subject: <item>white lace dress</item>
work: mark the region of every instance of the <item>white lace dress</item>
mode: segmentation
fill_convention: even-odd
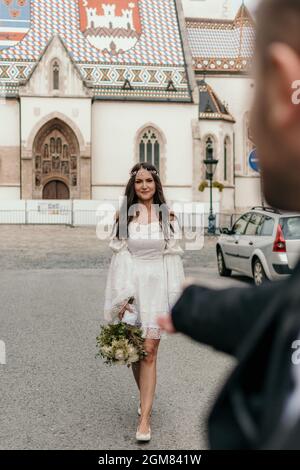
[[[185,277],[182,260],[183,251],[179,244],[180,228],[176,220],[172,224],[175,232],[170,231],[171,239],[166,241],[158,220],[148,224],[141,224],[132,221],[129,225],[129,238],[121,241],[114,236],[109,245],[113,252],[108,272],[105,292],[104,317],[108,322],[116,321],[120,309],[132,295],[135,299],[135,304],[138,314],[138,325],[143,329],[143,337],[155,339],[166,338],[166,334],[162,333],[156,322],[157,315],[168,314],[182,291],[182,284]]]

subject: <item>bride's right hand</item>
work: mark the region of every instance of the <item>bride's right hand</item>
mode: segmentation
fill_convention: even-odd
[[[119,313],[119,318],[121,321],[124,315],[126,310],[130,310],[128,311],[133,312],[133,309],[130,303],[128,301],[122,308]]]

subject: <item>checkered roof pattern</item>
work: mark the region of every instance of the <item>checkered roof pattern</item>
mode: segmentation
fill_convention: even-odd
[[[17,86],[20,80],[28,79],[34,67],[38,63],[51,39],[55,35],[59,35],[73,61],[78,67],[82,77],[91,86],[95,86],[95,94],[106,96],[108,88],[114,87],[120,91],[125,79],[133,80],[132,85],[138,85],[141,90],[152,90],[152,97],[161,99],[165,97],[169,99],[190,101],[190,95],[187,81],[184,55],[176,9],[175,0],[139,0],[139,8],[142,28],[141,37],[133,48],[123,53],[113,55],[106,51],[102,51],[92,45],[80,30],[79,2],[75,0],[31,0],[31,28],[24,38],[17,44],[2,50],[0,54],[0,83],[13,83]],[[177,91],[163,93],[171,79]],[[138,89],[134,96],[140,95]]]
[[[74,61],[80,63],[127,64],[184,65],[184,60],[174,0],[140,0],[139,4],[142,26],[142,35],[136,46],[132,49],[116,56],[112,56],[107,52],[103,52],[91,45],[80,30],[79,8],[77,0],[31,0],[31,29],[22,41],[16,45],[3,50],[0,55],[0,59],[31,61],[37,61],[46,46],[54,34],[59,34],[63,40]]]
[[[245,70],[249,65],[251,61],[253,53],[253,46],[255,35],[255,26],[248,21],[243,24],[243,22],[227,21],[216,21],[201,19],[202,20],[187,19],[186,23],[188,39],[194,61],[194,66],[196,70],[201,70],[228,71]]]

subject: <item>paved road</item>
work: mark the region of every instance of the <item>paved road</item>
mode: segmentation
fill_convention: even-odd
[[[0,365],[1,383],[1,408],[0,449],[123,449],[207,449],[205,418],[218,389],[234,364],[230,358],[198,344],[181,335],[170,337],[160,343],[158,367],[158,383],[152,421],[153,438],[149,444],[141,445],[135,442],[138,395],[131,371],[124,367],[107,367],[96,356],[95,340],[101,321],[105,280],[111,254],[106,243],[97,241],[94,229],[85,228],[22,226],[1,226],[0,233],[1,289],[0,294],[0,340],[6,341],[7,365]],[[214,241],[208,241],[201,252],[186,252],[184,259],[185,272],[207,284],[219,287],[230,285],[248,286],[246,279],[238,278],[222,280],[217,276],[215,264]]]

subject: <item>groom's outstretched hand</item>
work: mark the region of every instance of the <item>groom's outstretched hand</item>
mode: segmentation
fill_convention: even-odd
[[[168,333],[171,334],[176,333],[175,327],[174,327],[171,314],[169,313],[170,314],[158,316],[157,319],[157,323],[161,329],[162,329]]]
[[[170,313],[166,315],[162,315],[158,316],[156,320],[160,328],[161,328],[165,331],[170,334],[176,333],[176,330],[173,323],[172,318],[172,314]],[[185,288],[192,284],[194,284],[198,281],[196,279],[189,277],[190,278],[186,278],[182,285],[183,292]]]

